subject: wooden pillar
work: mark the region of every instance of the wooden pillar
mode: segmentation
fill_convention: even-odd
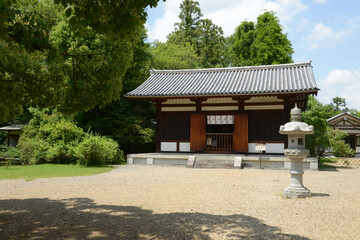
[[[160,146],[161,148],[161,135],[162,117],[162,112],[161,110],[162,106],[162,102],[165,100],[157,100],[155,101],[156,107],[156,114],[157,118],[156,123],[156,136],[155,140],[156,144],[156,152],[160,152],[161,151]]]

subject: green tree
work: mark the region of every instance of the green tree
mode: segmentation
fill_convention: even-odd
[[[313,96],[309,96],[308,104],[306,111],[302,115],[302,120],[308,124],[314,126],[314,134],[306,136],[306,148],[310,150],[310,155],[317,156],[321,157],[322,153],[330,146],[329,140],[327,134],[327,129],[328,125],[327,120],[332,115],[329,111],[329,107],[325,105],[325,106],[321,103]]]
[[[351,149],[351,148],[348,143],[347,145],[344,140],[347,135],[348,137],[348,134],[344,131],[338,129],[334,129],[328,126],[327,133],[329,139],[330,147],[332,148],[333,152],[336,157],[350,157],[354,155],[355,154],[355,150]]]
[[[246,21],[242,23],[237,27],[235,32],[232,37],[233,44],[231,48],[235,53],[233,64],[238,66],[251,65],[265,65],[289,63],[293,62],[292,57],[293,51],[291,43],[287,38],[287,34],[283,33],[283,28],[280,24],[279,19],[276,17],[274,12],[265,12],[258,17],[256,23]]]
[[[251,48],[253,44],[255,35],[254,30],[255,32],[255,23],[253,22],[244,21],[236,28],[235,33],[231,36],[231,40],[232,42],[230,50],[233,55],[232,60],[232,64],[235,66],[246,66],[253,65],[252,54]]]
[[[337,97],[333,98],[332,97],[332,101],[334,105],[335,109],[336,112],[341,111],[341,108],[340,107],[346,108],[346,102],[345,98]]]
[[[201,60],[198,56],[193,48],[189,43],[185,43],[181,45],[174,44],[170,42],[165,43],[155,42],[153,46],[151,52],[152,56],[152,67],[156,69],[190,69],[197,68],[201,67]]]
[[[62,80],[59,85],[61,92],[53,97],[53,103],[61,112],[68,113],[74,113],[80,110],[88,110],[96,106],[103,106],[112,100],[116,99],[120,96],[122,85],[121,78],[130,63],[122,57],[126,55],[132,56],[132,48],[130,44],[125,44],[115,40],[111,40],[103,35],[98,34],[90,28],[83,29],[80,37],[72,32],[66,19],[64,19],[55,26],[50,34],[49,40],[54,48],[49,57],[55,62],[57,67],[62,75]]]
[[[223,32],[222,28],[212,23],[211,19],[202,19],[199,28],[200,33],[196,45],[197,53],[201,58],[203,67],[209,68],[212,67],[224,67],[225,55],[224,57],[225,51],[225,37],[223,36]]]
[[[180,6],[181,11],[179,15],[180,22],[175,24],[175,29],[168,37],[168,43],[185,46],[188,44],[192,46],[201,61],[201,67],[221,67],[225,65],[226,41],[223,35],[223,31],[221,27],[216,25],[209,19],[202,19],[202,14],[199,6],[199,2],[190,0],[184,0]]]
[[[65,13],[69,20],[71,27],[76,31],[82,31],[83,28],[90,27],[97,33],[102,34],[115,39],[120,40],[124,43],[137,41],[139,34],[141,34],[141,27],[145,24],[147,15],[146,10],[147,7],[156,7],[159,1],[160,0],[136,0],[108,1],[100,0],[96,1],[92,0],[53,0],[57,4],[62,4],[66,9]]]
[[[96,105],[104,105],[118,98],[121,92],[121,79],[126,72],[132,57],[132,47],[137,40],[141,33],[141,29],[146,20],[146,6],[154,7],[159,0],[121,1],[62,0],[60,5],[56,5],[50,0],[10,0],[0,2],[0,93],[2,97],[0,101],[0,123],[13,118],[21,112],[23,105],[28,105],[44,107],[55,106],[68,113],[91,109]]]
[[[169,34],[168,38],[170,42],[174,43],[179,44],[186,42],[195,47],[198,36],[199,38],[199,33],[198,28],[200,24],[202,15],[200,7],[198,1],[188,0],[184,0],[180,5],[180,9],[181,11],[179,15],[180,21],[179,23],[175,23],[175,30]]]
[[[133,59],[123,79],[123,87],[121,95],[119,99],[109,104],[102,108],[97,107],[87,112],[80,113],[76,118],[80,126],[86,131],[90,129],[95,132],[101,135],[110,137],[118,142],[126,153],[132,153],[142,151],[152,151],[154,148],[153,144],[154,134],[154,125],[152,121],[155,117],[155,111],[154,107],[150,101],[142,100],[128,100],[123,97],[127,92],[131,91],[137,87],[147,79],[149,75],[149,67],[151,58],[150,49],[150,44],[144,42],[147,36],[144,28],[141,37],[134,46],[133,55]]]

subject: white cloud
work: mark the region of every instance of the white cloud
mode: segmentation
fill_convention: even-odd
[[[327,0],[315,0],[315,2],[323,4],[327,3]]]
[[[174,27],[174,23],[179,22],[178,16],[180,12],[179,5],[180,7],[181,0],[173,0],[169,1],[166,1],[164,7],[164,12],[162,16],[156,19],[153,27],[149,26],[148,37],[150,41],[151,39],[151,41],[156,39],[162,42],[166,42],[166,37],[169,33],[173,31]]]
[[[310,21],[309,19],[304,17],[300,17],[300,18],[297,23],[297,31],[302,32],[302,31],[307,30],[309,23],[310,25]]]
[[[354,108],[360,110],[360,96],[359,98],[360,90],[360,70],[334,70],[329,72],[325,80],[319,80],[319,86],[321,90],[319,93],[319,100],[325,103],[330,103],[332,98],[337,97],[341,97],[346,99],[347,105],[350,108]]]
[[[307,37],[306,41],[310,50],[313,50],[317,48],[331,48],[335,47],[338,42],[350,33],[353,31],[351,30],[346,30],[335,32],[332,28],[321,23],[317,23],[314,27],[312,31],[308,37]]]
[[[275,11],[280,20],[280,23],[286,27],[294,18],[297,15],[308,8],[307,6],[302,3],[302,0],[277,0],[273,1],[269,0],[224,0],[220,1],[206,0],[199,0],[201,10],[205,18],[209,18],[216,24],[223,28],[225,36],[232,35],[235,29],[241,22],[246,20],[251,21],[256,21],[256,19],[264,10],[271,11]],[[179,21],[178,16],[180,12],[179,8],[181,0],[174,0],[170,1],[166,1],[164,5],[164,14],[156,20],[153,27],[149,29],[149,39],[152,40],[157,39],[161,41],[166,41],[166,37],[174,28],[174,23]]]

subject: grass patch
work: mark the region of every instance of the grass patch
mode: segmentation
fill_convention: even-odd
[[[335,163],[340,159],[336,158],[321,158],[319,161],[320,164],[327,163]]]
[[[0,180],[9,179],[20,179],[33,180],[39,178],[69,177],[74,176],[86,176],[98,174],[110,171],[114,168],[112,167],[86,167],[79,165],[50,164],[42,164],[40,165],[35,165],[9,166],[6,170],[5,166],[0,166]]]

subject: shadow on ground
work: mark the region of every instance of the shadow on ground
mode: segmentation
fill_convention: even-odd
[[[128,206],[98,205],[88,198],[74,198],[61,200],[39,199],[11,200],[0,200],[0,239],[83,239],[87,238],[98,239],[211,239],[215,237],[230,239],[308,239],[300,236],[285,234],[277,227],[267,225],[258,219],[243,215],[215,215],[200,213],[180,213],[158,214],[138,207]]]
[[[337,170],[338,167],[335,166],[330,164],[319,164],[319,171],[331,171],[338,172],[338,168]]]

